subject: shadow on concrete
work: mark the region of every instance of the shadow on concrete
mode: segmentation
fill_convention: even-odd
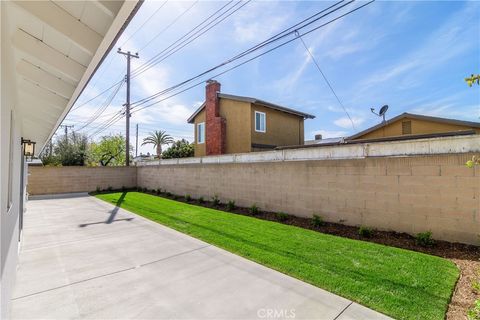
[[[115,208],[110,211],[110,215],[106,221],[97,222],[81,224],[78,226],[82,228],[90,225],[103,224],[110,224],[114,222],[123,221],[130,221],[134,219],[135,218],[131,218],[115,219],[115,217],[119,210],[121,205],[123,202],[127,192],[123,192],[117,201],[115,205]]]

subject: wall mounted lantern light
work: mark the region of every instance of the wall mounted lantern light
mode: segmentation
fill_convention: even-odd
[[[27,140],[22,138],[21,141],[23,148],[23,153],[25,157],[32,159],[34,155],[35,151],[35,144],[37,143],[30,140]]]

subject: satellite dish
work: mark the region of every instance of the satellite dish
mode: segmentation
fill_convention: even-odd
[[[380,116],[384,116],[388,109],[388,105],[384,105],[380,110],[379,114]]]
[[[388,105],[383,105],[385,106],[382,106],[379,112],[380,113],[376,113],[375,110],[375,108],[371,108],[371,112],[378,116],[383,118],[383,122],[387,121],[385,119],[385,115],[388,109]]]

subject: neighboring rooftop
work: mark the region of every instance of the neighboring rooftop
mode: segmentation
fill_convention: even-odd
[[[316,116],[309,114],[305,113],[286,107],[275,104],[262,100],[255,98],[243,96],[231,95],[232,94],[217,93],[218,98],[231,99],[229,100],[241,101],[255,104],[259,105],[287,113],[299,116],[305,119],[314,119]],[[187,120],[188,123],[193,123],[194,118],[202,111],[205,106],[205,101]]]
[[[412,119],[434,122],[448,124],[462,126],[473,128],[480,128],[480,122],[476,122],[466,121],[448,118],[435,117],[409,113],[403,113],[393,118],[355,134],[345,139],[348,140],[353,140],[363,136],[374,131],[387,126],[399,120],[407,118]]]
[[[326,144],[324,145],[338,144],[343,143],[343,142],[345,138],[343,137],[334,137],[330,138],[322,138],[311,140],[307,140],[305,141],[305,145],[315,145]]]

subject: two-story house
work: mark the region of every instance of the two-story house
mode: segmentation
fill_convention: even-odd
[[[254,98],[220,93],[220,83],[211,79],[206,86],[206,100],[189,118],[187,122],[195,125],[195,156],[215,155],[270,150],[279,146],[300,145],[304,143],[304,119],[314,119],[312,115]]]

